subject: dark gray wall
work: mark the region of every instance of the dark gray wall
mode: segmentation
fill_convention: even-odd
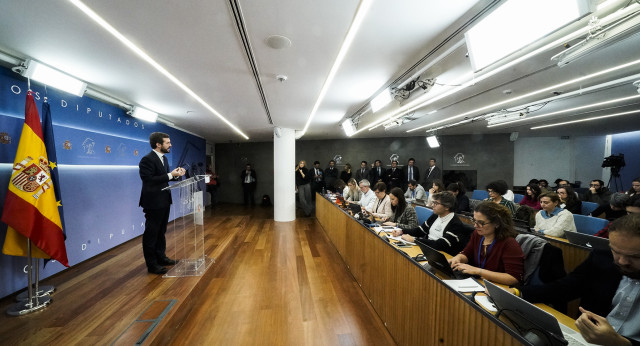
[[[315,160],[321,161],[321,167],[325,168],[330,160],[338,156],[342,157],[342,164],[338,165],[341,171],[345,163],[349,163],[355,168],[359,167],[360,161],[365,160],[370,163],[380,158],[386,167],[390,166],[391,156],[396,154],[401,165],[405,165],[410,156],[415,158],[422,175],[428,165],[429,158],[436,158],[438,166],[444,170],[477,170],[478,187],[483,188],[490,180],[503,179],[509,184],[513,184],[514,146],[508,134],[480,135],[444,136],[440,137],[441,147],[434,149],[429,148],[424,137],[382,138],[296,141],[296,161],[290,163],[293,170],[298,160],[306,160],[309,168]],[[222,202],[242,203],[242,190],[239,175],[248,161],[252,164],[258,177],[257,203],[265,193],[273,199],[273,142],[261,142],[259,143],[218,143],[215,147],[216,168],[220,178],[221,186],[217,199]],[[463,163],[456,163],[454,157],[461,153],[464,157]]]

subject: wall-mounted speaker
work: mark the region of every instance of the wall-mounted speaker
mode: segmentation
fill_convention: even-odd
[[[510,135],[510,140],[511,142],[515,142],[517,140],[519,133],[520,132],[512,132]]]

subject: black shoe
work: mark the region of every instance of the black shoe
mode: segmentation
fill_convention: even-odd
[[[170,266],[174,265],[178,263],[178,260],[174,260],[167,257],[163,258],[164,259],[159,260],[159,264],[163,266]]]
[[[158,266],[148,267],[148,271],[149,273],[161,275],[166,273],[168,272],[167,268],[157,265]]]

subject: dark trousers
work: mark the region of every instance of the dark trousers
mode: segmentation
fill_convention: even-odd
[[[250,203],[251,205],[255,205],[255,197],[254,199],[255,185],[252,183],[243,183],[244,204],[244,205],[248,205]]]
[[[158,265],[160,260],[166,258],[166,241],[165,237],[170,211],[170,207],[158,209],[143,209],[145,216],[145,230],[142,237],[143,251],[144,256],[147,267],[151,268]]]

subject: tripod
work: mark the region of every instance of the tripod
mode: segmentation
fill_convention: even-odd
[[[611,175],[607,185],[610,191],[618,192],[619,191],[624,191],[622,184],[622,181],[620,175],[620,171],[621,167],[611,167]],[[612,189],[612,181],[614,186],[615,188],[616,189]]]

